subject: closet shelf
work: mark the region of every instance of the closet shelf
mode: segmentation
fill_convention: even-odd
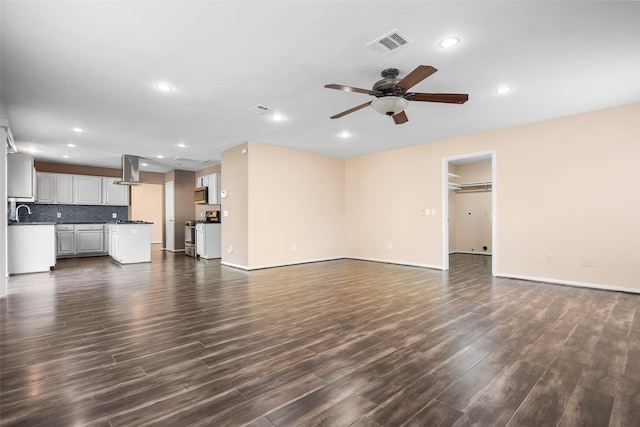
[[[492,191],[492,181],[480,181],[482,182],[459,183],[449,182],[449,189],[453,190],[457,193],[476,192],[483,192]]]

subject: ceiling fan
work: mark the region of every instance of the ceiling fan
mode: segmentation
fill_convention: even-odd
[[[437,71],[433,66],[420,65],[402,79],[398,78],[399,70],[395,68],[384,69],[381,73],[383,79],[376,82],[371,90],[336,84],[326,84],[325,88],[368,94],[377,98],[330,117],[332,119],[336,119],[369,106],[381,113],[392,117],[396,124],[402,124],[407,122],[408,118],[404,110],[408,107],[409,101],[463,104],[468,100],[468,94],[432,93],[407,92],[408,90]]]

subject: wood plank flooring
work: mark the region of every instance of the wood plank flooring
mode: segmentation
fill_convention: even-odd
[[[15,276],[9,280],[9,295],[0,301],[0,425],[5,426],[279,426],[628,426],[640,426],[640,296],[491,277],[489,256],[453,255],[450,272],[353,260],[341,260],[247,272],[222,266],[217,260],[199,260],[154,249],[152,264],[117,265],[107,257],[59,260],[55,272]]]

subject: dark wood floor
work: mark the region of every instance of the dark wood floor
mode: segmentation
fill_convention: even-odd
[[[55,272],[11,277],[8,296],[1,302],[0,424],[26,426],[250,425],[255,426],[494,426],[640,426],[640,296],[490,277],[491,257],[476,255],[453,255],[450,272],[352,260],[341,260],[248,272],[220,266],[217,260],[200,260],[154,250],[152,264],[119,266],[106,257],[60,260]]]

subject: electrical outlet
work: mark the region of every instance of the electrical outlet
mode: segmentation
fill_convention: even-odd
[[[582,256],[581,259],[581,266],[586,267],[594,267],[596,266],[596,262],[595,258],[587,256]]]
[[[233,246],[229,246],[228,250],[226,251],[230,254],[234,253],[233,252]]]
[[[298,250],[297,249],[297,246],[294,242],[291,246],[291,250],[294,251]]]
[[[392,245],[391,243],[387,243],[387,249],[391,250],[392,249]]]
[[[61,216],[62,216],[60,212],[57,212],[56,216],[57,218],[61,218]]]
[[[115,213],[112,213],[112,218],[117,218],[117,213],[113,212]]]
[[[435,208],[431,208],[431,215],[435,215],[436,213]]]
[[[551,254],[547,254],[546,261],[548,263],[553,263],[553,255]]]

